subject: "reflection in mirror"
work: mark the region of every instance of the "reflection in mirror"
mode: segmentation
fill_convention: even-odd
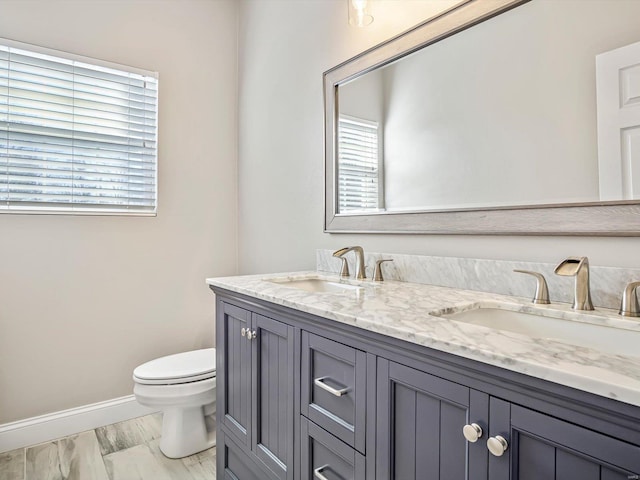
[[[619,61],[620,53],[604,53],[640,41],[640,0],[535,0],[519,7],[338,86],[337,159],[337,213],[435,211],[520,206],[640,200],[640,47]],[[600,55],[597,75],[616,79],[608,86],[596,85],[596,57]],[[618,83],[617,73],[626,69],[627,75]]]
[[[378,122],[341,114],[338,119],[337,129],[338,143],[338,203],[340,212],[357,211],[378,211],[384,208],[384,198],[380,187],[383,183],[380,150],[379,146],[381,139]]]

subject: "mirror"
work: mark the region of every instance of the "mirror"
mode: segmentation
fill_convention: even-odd
[[[640,63],[640,44],[622,69],[610,64],[610,55],[597,55],[640,41],[636,18],[640,18],[640,0],[531,0],[471,0],[325,73],[325,123],[326,151],[325,232],[640,235]],[[635,111],[632,125],[609,125],[624,105]],[[615,78],[615,92],[597,75],[617,75],[618,70],[626,70],[626,77]],[[607,112],[609,103],[616,111]]]

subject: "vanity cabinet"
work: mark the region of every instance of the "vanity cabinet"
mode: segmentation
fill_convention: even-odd
[[[293,432],[294,428],[293,395],[294,361],[294,327],[229,303],[221,303],[217,326],[218,343],[217,356],[217,402],[221,415],[218,419],[228,435],[235,440],[224,444],[226,449],[232,449],[224,461],[228,462],[236,454],[233,447],[241,446],[255,463],[263,466],[271,478],[282,480],[293,480]]]
[[[320,480],[550,480],[631,480],[640,476],[640,408],[620,402],[379,334],[213,287],[217,295],[218,426],[218,474],[227,479]]]

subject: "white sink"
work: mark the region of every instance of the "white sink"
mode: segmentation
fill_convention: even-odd
[[[551,339],[575,345],[587,347],[607,353],[623,355],[640,356],[640,330],[636,322],[625,320],[615,320],[619,324],[629,323],[630,329],[609,326],[602,324],[607,319],[593,315],[549,310],[542,310],[538,313],[532,312],[522,312],[511,310],[507,307],[497,304],[489,306],[480,306],[471,309],[449,313],[434,314],[441,317],[457,321],[525,335],[536,338]]]
[[[319,293],[341,293],[358,291],[363,287],[359,286],[320,278],[306,278],[304,279],[268,279],[267,281],[279,284],[283,286],[294,288],[310,292]]]

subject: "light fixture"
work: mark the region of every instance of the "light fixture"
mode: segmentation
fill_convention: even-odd
[[[374,19],[370,11],[370,5],[371,1],[367,0],[347,0],[348,4],[348,17],[350,26],[363,27],[370,25]]]

